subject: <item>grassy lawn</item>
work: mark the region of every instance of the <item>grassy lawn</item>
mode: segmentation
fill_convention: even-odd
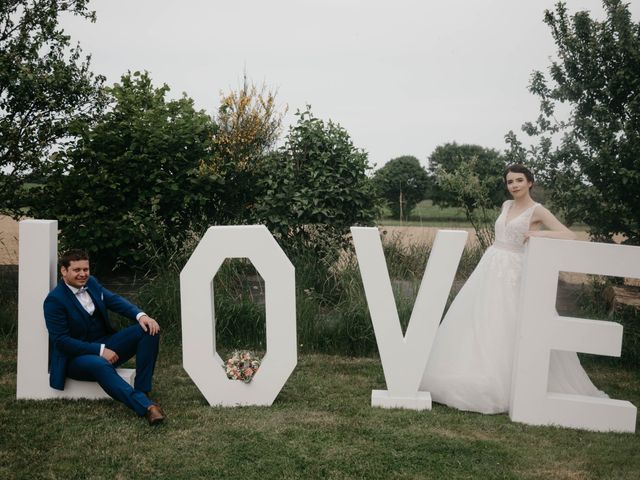
[[[154,395],[169,415],[167,423],[153,429],[114,401],[15,401],[16,348],[14,339],[0,341],[0,479],[66,478],[161,478],[269,479],[273,478],[386,479],[460,478],[589,479],[637,479],[640,472],[640,440],[637,434],[595,433],[568,429],[534,427],[512,423],[506,415],[492,416],[461,412],[438,405],[426,412],[375,409],[370,407],[371,389],[385,389],[382,370],[378,359],[304,355],[272,407],[210,408],[181,367],[180,347],[163,344]],[[624,398],[640,406],[640,373],[590,361],[588,368],[594,381],[614,398]]]

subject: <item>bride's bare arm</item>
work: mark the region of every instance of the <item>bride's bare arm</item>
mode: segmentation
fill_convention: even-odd
[[[537,237],[561,239],[575,240],[576,236],[574,232],[570,230],[564,225],[547,209],[540,204],[535,210],[532,216],[531,223],[534,224],[542,224],[547,230],[531,230],[527,233],[525,242],[530,237]]]

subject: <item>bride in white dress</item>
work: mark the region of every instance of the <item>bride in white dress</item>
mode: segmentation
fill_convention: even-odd
[[[453,301],[438,330],[421,385],[421,390],[429,391],[434,401],[459,409],[484,413],[501,413],[509,410],[512,369],[516,331],[516,316],[523,256],[526,241],[533,236],[573,240],[576,236],[550,212],[531,198],[530,191],[534,181],[532,173],[523,165],[512,165],[506,169],[504,176],[506,186],[513,199],[505,202],[495,225],[495,242],[485,253],[474,271]],[[549,391],[596,396],[605,396],[591,382],[574,352],[553,351],[550,360]],[[539,230],[543,225],[547,230]]]

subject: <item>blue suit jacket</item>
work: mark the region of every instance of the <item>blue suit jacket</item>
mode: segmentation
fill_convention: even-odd
[[[87,341],[90,317],[74,294],[64,282],[60,281],[56,287],[49,293],[44,302],[44,314],[50,342],[50,386],[61,391],[64,387],[68,360],[76,356],[88,354],[99,355],[101,344]],[[98,309],[105,320],[107,328],[112,334],[116,331],[110,321],[108,315],[108,309],[118,313],[134,321],[141,310],[123,298],[107,290],[94,277],[90,277],[86,285],[97,311]]]

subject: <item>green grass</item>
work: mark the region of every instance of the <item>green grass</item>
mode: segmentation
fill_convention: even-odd
[[[381,366],[377,358],[355,358],[304,354],[272,407],[210,408],[181,366],[179,346],[163,344],[153,394],[169,415],[166,423],[154,429],[114,401],[15,401],[16,342],[0,339],[0,478],[129,479],[174,479],[189,478],[242,479],[426,479],[430,478],[533,479],[636,479],[640,470],[640,437],[632,434],[599,433],[546,427],[535,427],[511,422],[507,415],[483,415],[458,411],[435,404],[432,411],[384,410],[370,407],[370,390],[385,388]],[[588,366],[593,380],[616,398],[623,398],[640,405],[640,374],[594,363]]]

